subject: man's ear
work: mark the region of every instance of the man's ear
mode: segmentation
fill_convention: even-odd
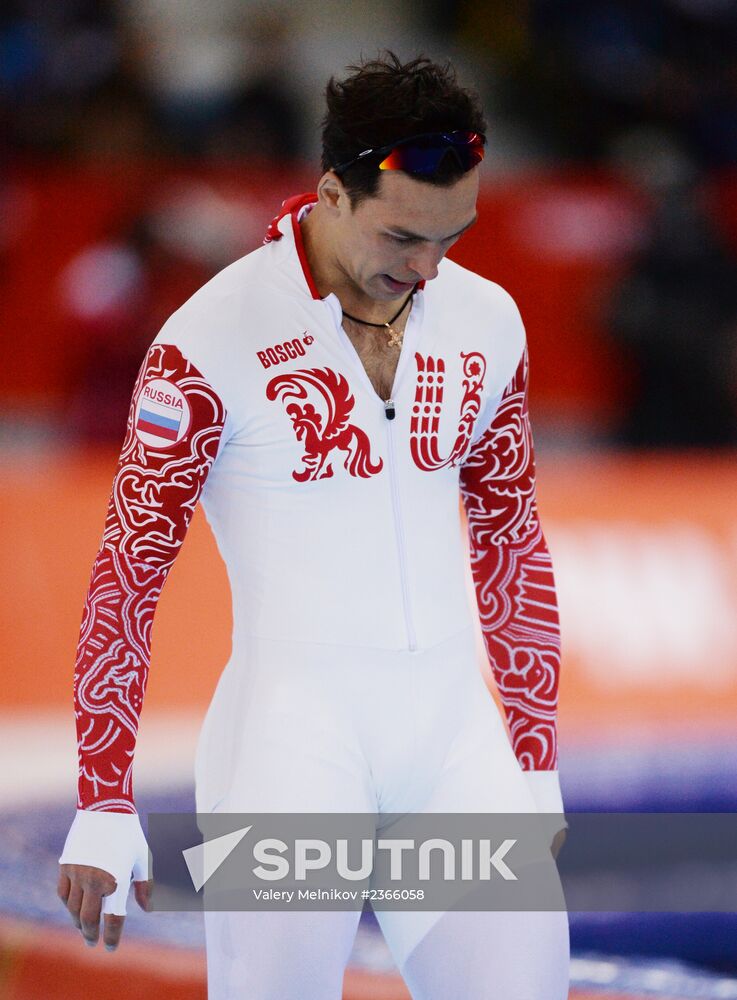
[[[331,213],[350,212],[350,199],[344,186],[337,174],[332,171],[328,171],[323,174],[318,183],[317,188],[318,199],[323,208]]]

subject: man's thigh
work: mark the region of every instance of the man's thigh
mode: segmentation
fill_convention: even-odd
[[[477,698],[435,779],[432,790],[418,811],[424,813],[501,813],[516,814],[537,812],[534,800],[517,761],[495,704],[485,689],[480,689]],[[444,911],[377,910],[376,917],[397,964],[401,968],[420,943],[446,915]],[[451,915],[442,926],[448,929],[460,919]],[[483,914],[476,914],[478,921],[471,920],[469,926],[474,927],[483,923]],[[451,966],[456,962],[452,949],[447,953]]]
[[[339,1000],[342,994],[343,975],[353,945],[361,910],[334,912],[211,912],[205,914],[208,981],[208,1000]]]
[[[401,971],[414,1000],[551,1000],[567,1000],[569,985],[569,938],[567,913],[563,911],[537,912],[458,911],[444,913],[401,964]]]

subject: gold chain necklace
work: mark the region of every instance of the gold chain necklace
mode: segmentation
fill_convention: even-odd
[[[414,288],[403,304],[397,312],[389,321],[382,323],[376,323],[361,320],[342,310],[342,316],[358,324],[378,328],[385,328],[391,335],[388,341],[388,346],[398,347],[401,349],[404,331],[398,331],[394,330],[392,325],[404,311],[412,299],[415,292]]]

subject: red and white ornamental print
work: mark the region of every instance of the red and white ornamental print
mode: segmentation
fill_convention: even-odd
[[[152,624],[156,605],[167,576],[181,546],[206,479],[217,452],[226,414],[218,396],[194,366],[174,346],[157,344],[151,348],[140,370],[133,396],[126,435],[113,484],[101,547],[93,568],[77,649],[74,692],[79,761],[78,808],[134,813],[132,766],[139,718],[149,669]],[[181,410],[182,418],[170,438],[140,427],[141,412],[157,405],[162,413],[164,407]]]
[[[334,475],[332,462],[336,459],[341,460],[346,471],[353,477],[367,478],[380,472],[383,467],[383,460],[371,461],[369,438],[364,431],[349,420],[354,406],[355,400],[345,376],[328,369],[309,369],[276,376],[267,383],[266,395],[269,400],[281,399],[287,414],[291,419],[296,437],[304,449],[302,469],[292,471],[294,481],[301,482],[330,478]]]
[[[456,438],[449,454],[443,458],[439,452],[438,437],[445,385],[445,360],[416,353],[415,358],[417,369],[415,396],[410,423],[410,446],[413,459],[418,468],[429,471],[459,464],[468,448],[475,423],[481,409],[481,398],[487,366],[484,356],[478,352],[460,353],[463,364],[463,389]]]
[[[560,631],[552,564],[536,510],[534,454],[528,409],[528,364],[526,350],[516,373],[507,388],[491,425],[474,444],[460,471],[460,485],[468,522],[471,564],[484,641],[504,707],[515,753],[523,770],[549,770],[557,768],[556,714],[560,661]]]

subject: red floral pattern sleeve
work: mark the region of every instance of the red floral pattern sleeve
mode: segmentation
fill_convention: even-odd
[[[539,521],[536,504],[534,452],[528,410],[528,361],[526,349],[516,372],[505,391],[493,421],[473,446],[461,470],[460,485],[468,522],[472,572],[485,644],[506,715],[514,750],[523,770],[554,770],[557,766],[556,712],[560,664],[560,633],[552,563]]]
[[[126,433],[112,489],[101,546],[94,564],[82,622],[74,679],[74,698],[79,758],[78,809],[134,813],[132,766],[139,719],[149,668],[152,625],[157,602],[169,571],[179,551],[210,468],[216,456],[226,414],[218,396],[196,368],[172,345],[154,344],[143,363],[134,390]]]

